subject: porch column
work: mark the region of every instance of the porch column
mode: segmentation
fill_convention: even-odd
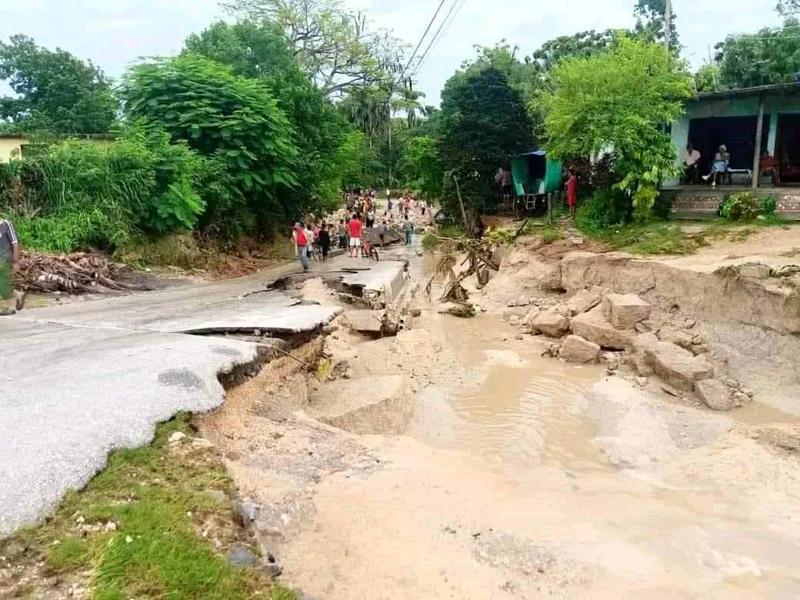
[[[763,94],[759,96],[759,105],[756,130],[753,164],[751,188],[753,191],[757,190],[759,184],[760,174],[759,170],[761,147],[763,131],[763,121],[765,101],[764,95]]]

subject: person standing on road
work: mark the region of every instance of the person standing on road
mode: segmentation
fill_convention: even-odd
[[[327,229],[327,225],[323,222],[320,228],[318,239],[318,244],[321,251],[323,264],[327,259],[330,249],[331,245],[331,240],[330,235]]]
[[[22,308],[21,303],[17,303],[13,287],[13,274],[19,270],[21,257],[21,248],[13,224],[6,220],[0,220],[0,315],[10,315]]]
[[[340,249],[347,249],[347,230],[345,224],[345,220],[341,219],[337,228],[338,244]]]
[[[570,169],[569,172],[569,177],[566,184],[566,201],[569,208],[569,218],[574,219],[575,217],[577,198],[577,187],[578,181],[574,171]]]
[[[350,258],[357,258],[361,244],[362,224],[357,214],[354,213],[347,225],[350,242]]]
[[[292,236],[295,246],[297,256],[303,268],[304,273],[308,271],[308,262],[309,240],[301,223],[297,222],[295,224]]]
[[[383,219],[381,224],[378,229],[379,237],[381,248],[383,251],[385,244],[386,236],[388,232],[388,227],[386,219]]]
[[[412,242],[412,235],[414,231],[414,225],[409,219],[408,215],[406,215],[404,224],[403,228],[405,233],[405,245],[410,246]]]

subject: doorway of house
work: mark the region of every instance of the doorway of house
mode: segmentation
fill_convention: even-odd
[[[780,166],[780,184],[800,184],[800,114],[780,114],[778,121],[776,152],[776,157]]]
[[[725,144],[730,155],[730,168],[737,169],[752,169],[755,143],[757,116],[749,117],[716,117],[690,120],[689,140],[701,154],[701,172],[706,173],[710,171],[714,156],[720,145]],[[766,150],[768,145],[769,115],[764,115],[762,142],[762,152]]]

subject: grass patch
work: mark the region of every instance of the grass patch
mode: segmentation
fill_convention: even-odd
[[[612,227],[603,230],[587,233],[593,238],[609,245],[618,250],[643,255],[687,254],[693,251],[698,247],[698,243],[684,233],[678,225],[663,223],[633,223],[627,225]]]
[[[428,250],[432,250],[442,244],[444,241],[438,238],[459,238],[465,235],[463,227],[459,225],[446,225],[439,227],[435,235],[430,233],[426,234],[423,238],[421,243],[424,249]]]
[[[541,238],[542,242],[546,244],[550,244],[558,240],[566,239],[566,233],[561,229],[555,227],[551,225],[548,225],[543,228],[541,232]]]
[[[222,491],[231,499],[234,493],[233,483],[214,451],[191,446],[189,416],[180,415],[158,428],[154,444],[134,450],[117,450],[110,455],[107,468],[95,477],[83,491],[69,493],[54,516],[43,526],[24,530],[0,544],[0,554],[4,554],[13,544],[25,546],[25,552],[14,559],[23,564],[33,565],[44,560],[47,575],[58,574],[65,583],[73,576],[89,581],[92,597],[98,600],[149,598],[231,600],[257,598],[292,599],[292,592],[273,586],[270,578],[254,569],[235,569],[212,546],[212,540],[224,548],[232,542],[245,540],[243,531],[233,524],[231,506],[207,494],[208,490]],[[169,435],[179,431],[188,436],[181,442],[168,444]]]

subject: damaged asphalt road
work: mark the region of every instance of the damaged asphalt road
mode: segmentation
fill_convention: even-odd
[[[216,375],[226,371],[258,361],[258,344],[231,339],[193,335],[187,333],[258,330],[279,335],[301,334],[314,331],[335,317],[342,310],[334,306],[298,304],[280,291],[245,295],[264,288],[265,275],[226,282],[191,286],[149,293],[26,311],[0,320],[0,511],[0,539],[21,526],[37,522],[53,510],[67,490],[82,488],[104,465],[112,449],[144,445],[152,439],[155,425],[181,411],[208,411],[222,404],[225,392]]]

